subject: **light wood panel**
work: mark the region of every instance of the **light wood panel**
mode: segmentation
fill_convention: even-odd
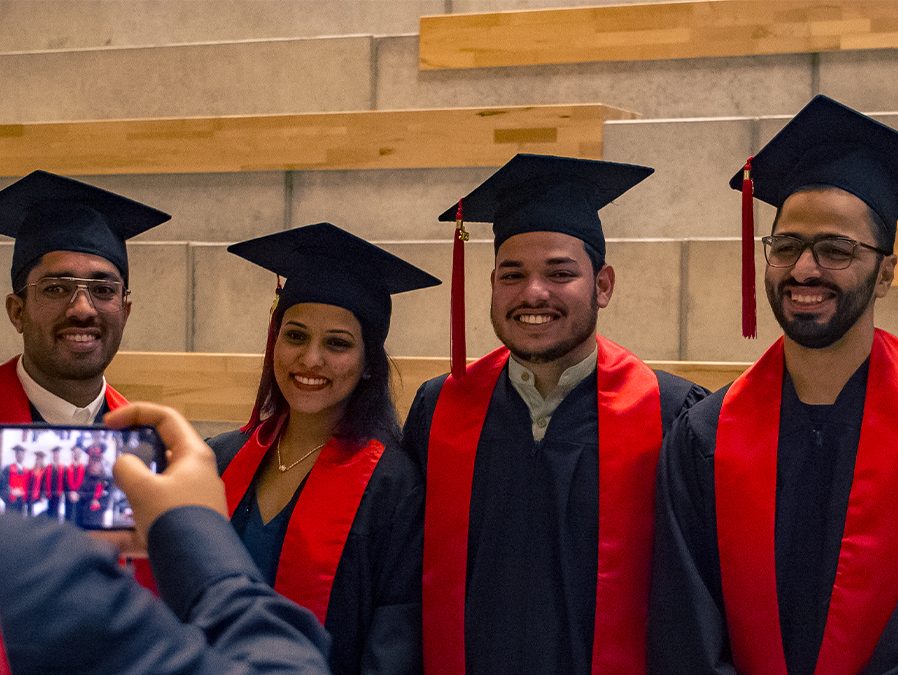
[[[250,354],[175,353],[164,352],[119,352],[106,372],[109,382],[131,400],[148,400],[172,406],[194,421],[231,422],[236,426],[247,420],[255,397],[262,361],[262,355]],[[393,359],[396,366],[394,382],[400,414],[404,417],[421,383],[448,371],[449,360],[440,358],[398,357]],[[668,371],[699,383],[711,389],[716,389],[733,380],[747,367],[748,363],[649,361],[652,367]]]
[[[707,0],[433,16],[420,18],[419,66],[422,70],[517,66],[612,61],[629,61],[893,48],[898,47],[898,6],[894,0]]]
[[[635,119],[635,113],[599,104],[379,111],[288,115],[98,121],[0,125],[0,176],[19,176],[38,168],[73,175],[243,172],[250,171],[380,169],[501,166],[519,151],[598,159],[602,154],[602,123],[608,119]]]

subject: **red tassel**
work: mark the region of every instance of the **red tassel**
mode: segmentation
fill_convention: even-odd
[[[753,183],[751,177],[751,170],[752,156],[745,163],[742,190],[742,333],[744,338],[757,338],[756,298],[755,293],[755,252],[753,206]]]
[[[456,216],[456,228],[453,241],[453,255],[451,289],[450,338],[450,370],[453,377],[458,379],[464,377],[466,370],[465,304],[464,259],[464,243],[469,237],[463,226],[463,214],[462,201],[460,198]]]

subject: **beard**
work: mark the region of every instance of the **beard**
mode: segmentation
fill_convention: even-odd
[[[516,344],[514,338],[505,330],[503,322],[497,320],[491,308],[491,319],[495,333],[500,340],[519,361],[539,364],[551,362],[563,357],[578,347],[584,342],[595,335],[598,310],[597,293],[593,291],[588,309],[584,308],[578,308],[568,334],[554,343],[538,351],[529,351]],[[549,305],[540,305],[536,306],[524,304],[516,307],[506,313],[505,321],[513,321],[511,315],[521,309],[543,309]]]
[[[777,321],[790,339],[803,347],[817,349],[828,347],[842,338],[866,310],[872,300],[879,270],[875,270],[856,287],[847,291],[833,284],[817,280],[803,284],[797,284],[789,280],[785,280],[775,287],[765,280],[765,287],[770,305]],[[819,323],[812,314],[798,314],[791,319],[786,318],[783,308],[783,300],[786,285],[795,287],[808,288],[820,287],[834,291],[836,300],[836,309],[831,319],[824,323]]]

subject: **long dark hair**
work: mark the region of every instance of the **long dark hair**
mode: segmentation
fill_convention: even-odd
[[[374,331],[368,330],[363,320],[357,317],[361,324],[365,358],[363,376],[350,396],[344,413],[333,431],[334,436],[360,445],[369,439],[376,438],[384,442],[396,441],[399,437],[400,427],[394,403],[390,372],[391,362],[381,340],[371,337]],[[252,433],[264,420],[289,414],[289,406],[276,381],[273,364],[274,348],[287,307],[277,306],[270,320],[262,371],[253,411],[249,421],[240,429],[246,433]]]

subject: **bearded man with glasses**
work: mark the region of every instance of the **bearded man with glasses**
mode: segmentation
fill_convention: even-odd
[[[890,289],[897,259],[893,253],[898,215],[898,132],[825,96],[815,97],[745,168],[729,184],[743,189],[750,214],[750,179],[754,179],[754,196],[778,208],[771,235],[764,238],[766,294],[784,335],[734,383],[702,401],[680,417],[664,441],[658,475],[655,554],[649,625],[649,670],[658,673],[885,673],[898,668],[898,455],[895,450],[895,421],[898,417],[898,338],[874,327],[874,306]],[[751,268],[742,280],[754,281]]]
[[[45,422],[58,425],[91,424],[109,410],[123,404],[126,400],[105,382],[104,371],[118,350],[130,309],[126,239],[168,220],[169,215],[140,203],[81,182],[37,170],[0,192],[0,232],[15,238],[11,276],[13,292],[6,297],[6,308],[10,321],[23,338],[23,354],[0,365],[0,423]]]

